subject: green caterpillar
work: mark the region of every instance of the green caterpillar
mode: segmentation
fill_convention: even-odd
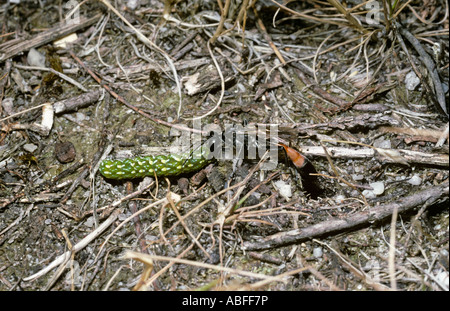
[[[146,177],[155,175],[159,177],[164,176],[174,176],[185,173],[190,173],[201,169],[213,161],[213,157],[210,156],[210,149],[206,146],[202,146],[196,150],[179,155],[172,154],[168,155],[143,156],[121,160],[116,160],[106,159],[102,161],[99,167],[99,171],[105,178],[112,179],[129,179]]]

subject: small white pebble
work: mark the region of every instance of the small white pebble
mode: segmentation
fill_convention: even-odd
[[[390,149],[391,147],[391,141],[389,140],[387,140],[381,137],[381,138],[375,140],[373,144],[373,146],[379,148]]]
[[[318,259],[319,258],[321,258],[323,254],[323,251],[321,247],[317,247],[313,249],[313,256]]]
[[[94,223],[94,217],[92,216],[90,217],[85,221],[84,225],[90,228],[93,227]]]
[[[128,216],[126,214],[122,213],[118,215],[118,219],[121,221],[122,221],[126,220]]]
[[[4,98],[2,102],[2,106],[6,115],[10,115],[14,113],[14,106],[13,99],[10,97],[6,97],[8,98]]]
[[[343,203],[344,199],[345,201],[345,196],[343,195],[337,195],[334,200],[337,204],[339,204]]]
[[[364,168],[360,166],[355,166],[354,169],[355,173],[359,173],[364,171]]]
[[[85,114],[81,112],[77,112],[76,115],[76,120],[79,122],[81,122],[85,120],[86,118]]]
[[[145,188],[150,185],[153,181],[153,178],[149,177],[145,177],[140,183],[138,187],[138,190],[141,190]],[[143,171],[144,170],[139,171],[142,173]]]
[[[28,53],[27,57],[27,61],[30,66],[42,67],[46,67],[45,64],[45,55],[41,54],[40,52],[33,48],[31,48]]]
[[[408,73],[405,78],[405,84],[407,89],[411,91],[412,91],[419,85],[420,81],[420,80],[417,76],[413,71],[412,71]]]
[[[420,185],[422,183],[422,179],[416,174],[415,175],[411,177],[408,181],[409,184],[416,186]]]
[[[245,92],[246,90],[245,86],[243,84],[239,83],[236,84],[237,90],[238,88],[240,92]]]
[[[385,190],[384,183],[382,182],[374,182],[369,184],[374,189],[372,190],[375,195],[379,195],[383,194],[384,190]]]
[[[30,153],[33,153],[38,147],[36,145],[28,143],[29,144],[25,144],[23,147],[24,150]]]
[[[353,174],[351,175],[354,181],[360,181],[364,179],[364,175],[360,174]]]
[[[365,198],[370,199],[375,198],[376,196],[372,190],[364,190],[362,193]]]
[[[436,275],[436,279],[438,280],[448,288],[449,286],[449,272],[445,271],[441,271]]]
[[[140,1],[138,0],[128,0],[126,3],[126,5],[129,9],[134,10],[140,5]]]
[[[278,188],[280,195],[287,199],[291,197],[292,196],[291,185],[288,184],[281,180],[279,180],[274,183],[276,187],[277,188]]]

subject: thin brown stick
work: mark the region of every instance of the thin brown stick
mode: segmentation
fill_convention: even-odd
[[[222,9],[221,7],[221,16],[219,24],[213,36],[210,40],[211,43],[213,44],[222,33],[223,28],[229,9],[231,2],[231,0],[226,0],[225,5]]]
[[[257,25],[258,27],[262,33],[265,39],[268,43],[282,64],[285,65],[286,63],[282,55],[278,49],[273,42],[269,34],[268,34],[263,22],[259,16],[257,11],[255,7],[253,5],[253,10],[256,18],[257,20]]]

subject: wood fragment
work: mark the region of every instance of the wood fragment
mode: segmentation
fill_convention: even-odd
[[[377,128],[380,126],[388,126],[399,125],[398,120],[388,115],[382,113],[372,114],[367,113],[353,116],[348,116],[336,118],[326,123],[310,124],[306,123],[296,123],[293,128],[299,132],[306,131],[310,129],[320,129],[325,131],[340,130],[355,131],[359,131],[362,129],[368,130]]]
[[[53,104],[55,114],[59,114],[67,112],[77,111],[78,109],[86,107],[93,103],[97,102],[102,94],[102,90],[94,90],[94,91],[69,98],[59,101]]]
[[[449,137],[449,125],[448,121],[444,129],[439,137],[439,138],[435,146],[437,148],[439,148],[443,146],[446,140],[448,143]]]
[[[326,147],[332,158],[351,159],[372,159],[376,157],[381,161],[384,161],[388,163],[401,163],[399,164],[410,163],[432,165],[442,167],[449,167],[449,159],[448,154],[430,153],[401,149],[366,148],[355,149],[342,147]],[[302,146],[299,151],[306,156],[316,156],[325,157],[326,155],[322,147],[320,146]],[[388,157],[389,154],[397,156]]]
[[[170,70],[169,66],[163,66],[155,64],[137,64],[135,65],[123,66],[123,69],[119,68],[108,68],[104,69],[101,73],[105,75],[109,74],[114,75],[120,78],[125,78],[125,76],[131,77],[138,74],[142,73],[146,73],[152,70],[158,72],[162,72]],[[174,63],[175,68],[180,71],[181,70],[199,67],[204,65],[211,64],[211,59],[205,57],[205,58],[196,59],[190,60],[182,60]]]
[[[263,262],[272,263],[270,264],[280,265],[284,263],[285,262],[281,259],[269,254],[262,254],[254,252],[250,252],[248,253],[250,257],[254,258]]]
[[[0,63],[20,53],[28,50],[34,47],[38,47],[44,45],[48,43],[66,36],[70,34],[93,24],[100,18],[102,14],[98,14],[90,18],[81,17],[79,23],[58,25],[31,38],[26,38],[14,45],[0,50]]]
[[[188,95],[193,95],[206,92],[221,86],[221,81],[217,70],[214,65],[209,65],[198,70],[193,74],[186,78],[185,76],[183,84],[186,91]],[[231,69],[225,64],[225,59],[221,58],[219,61],[224,79],[224,83],[229,83],[235,79],[235,76]]]

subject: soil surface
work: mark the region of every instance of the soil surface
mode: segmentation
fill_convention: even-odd
[[[66,20],[70,7],[67,1],[23,1],[1,5],[0,76],[0,290],[225,290],[250,289],[281,291],[375,290],[432,291],[449,290],[448,136],[448,8],[444,0],[414,1],[383,9],[383,1],[375,1],[380,9],[358,6],[356,1],[342,1],[341,8],[318,1],[256,1],[252,7],[248,1],[171,1],[129,1],[86,1]],[[102,160],[174,153],[170,147],[192,144],[190,156],[216,129],[226,134],[213,136],[234,145],[234,156],[219,158],[189,173],[166,177],[149,173],[145,178],[105,179],[98,169]],[[240,145],[236,143],[240,127],[247,134]],[[267,135],[255,142],[251,129]],[[243,147],[246,158],[237,157],[239,147]],[[272,151],[272,159],[262,156],[266,150]],[[250,155],[252,148],[259,151],[256,157]],[[386,9],[390,22],[383,17]]]

